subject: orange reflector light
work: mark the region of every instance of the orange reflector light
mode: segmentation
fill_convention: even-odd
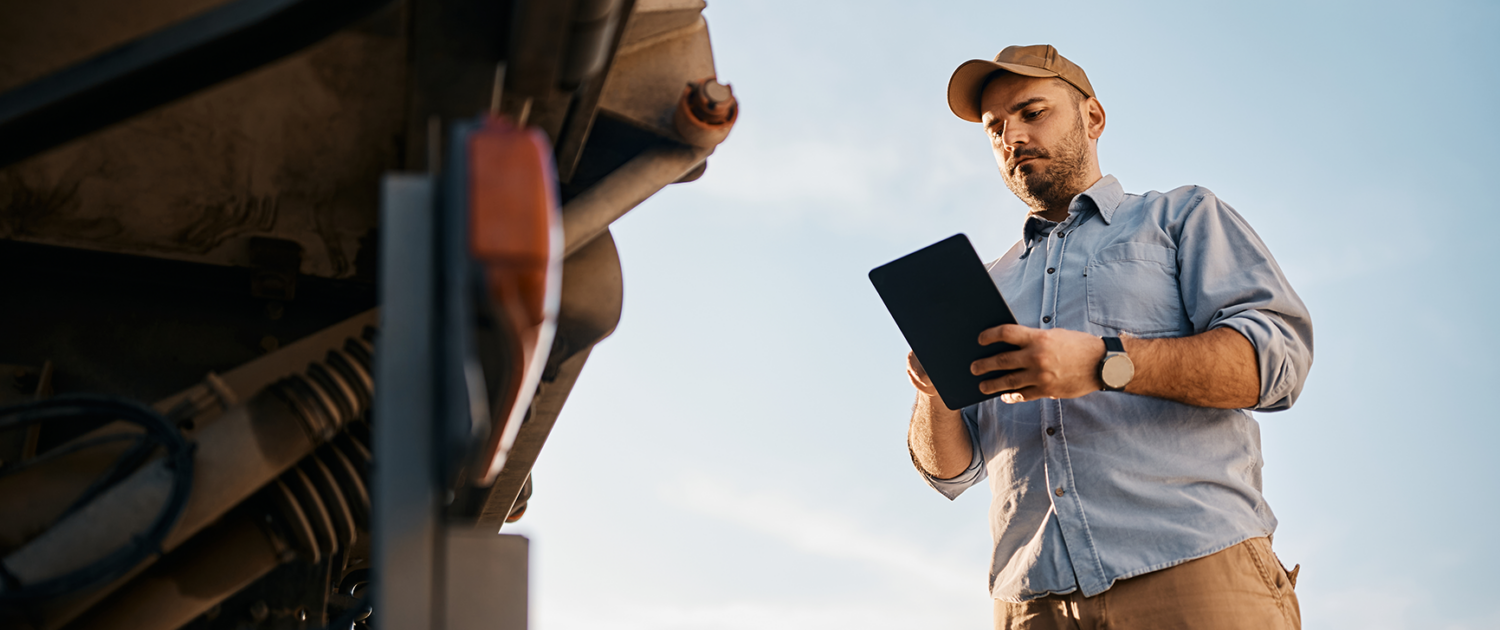
[[[486,287],[506,334],[520,351],[511,361],[510,385],[493,407],[496,421],[504,417],[504,425],[492,427],[478,481],[483,487],[491,484],[502,468],[539,383],[554,336],[561,284],[562,230],[556,195],[557,187],[552,150],[546,135],[538,129],[520,128],[506,118],[491,118],[469,139],[470,252],[484,270]]]

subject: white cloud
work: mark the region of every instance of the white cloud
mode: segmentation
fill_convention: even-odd
[[[884,573],[894,581],[910,588],[930,591],[931,595],[952,597],[956,594],[976,594],[982,597],[985,572],[982,565],[961,562],[935,554],[907,540],[876,532],[859,519],[822,508],[809,506],[791,497],[772,491],[741,491],[715,480],[697,477],[663,493],[663,499],[684,508],[770,536],[808,554],[857,562]]]
[[[877,524],[775,491],[745,489],[717,479],[699,477],[660,487],[654,499],[723,522],[726,529],[740,528],[772,538],[808,558],[817,557],[847,562],[849,572],[877,574],[885,579],[861,592],[788,599],[749,594],[731,585],[711,596],[690,596],[664,591],[641,593],[638,585],[622,589],[579,588],[576,582],[564,590],[539,591],[533,614],[533,627],[548,630],[824,630],[836,629],[905,630],[916,628],[986,628],[991,624],[991,602],[984,587],[985,572],[981,557],[962,562],[897,536],[879,532]],[[790,575],[798,572],[797,566],[785,566]]]

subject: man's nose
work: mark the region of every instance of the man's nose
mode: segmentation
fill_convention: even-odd
[[[1007,123],[1010,121],[1003,121],[1000,134],[1003,147],[1006,153],[1013,153],[1019,144],[1024,144],[1027,140],[1025,134]]]
[[[1029,137],[1021,130],[1007,124],[1002,133],[1002,141],[1008,151],[1013,151],[1020,145],[1024,145],[1029,141]]]

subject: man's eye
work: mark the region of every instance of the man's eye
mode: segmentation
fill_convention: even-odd
[[[1033,110],[1024,113],[1022,116],[1028,120],[1033,120],[1037,118],[1041,115],[1044,110]]]

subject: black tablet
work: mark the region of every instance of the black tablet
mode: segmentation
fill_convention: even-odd
[[[978,336],[983,330],[1004,324],[1015,324],[1016,320],[966,236],[958,234],[870,271],[868,276],[947,407],[956,410],[1001,395],[981,393],[979,386],[981,381],[1001,376],[1006,372],[994,372],[981,376],[971,375],[970,366],[973,361],[1017,348],[1008,344],[979,345]]]

